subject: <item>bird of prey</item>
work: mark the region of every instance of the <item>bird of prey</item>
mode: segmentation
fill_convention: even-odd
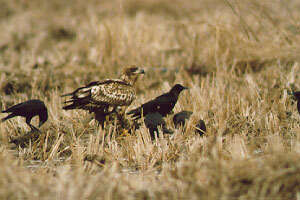
[[[30,123],[32,118],[38,115],[39,117],[39,127],[40,127],[47,121],[48,117],[47,107],[45,105],[43,101],[36,99],[32,99],[34,100],[29,100],[18,104],[11,107],[6,110],[0,111],[3,113],[10,113],[9,115],[1,120],[3,122],[7,120],[16,116],[21,116],[26,118],[26,124],[30,127],[32,131],[39,131],[37,128]]]
[[[185,126],[186,119],[187,120],[189,120],[190,116],[194,113],[190,111],[182,111],[178,113],[176,113],[173,117],[173,122],[175,126],[175,128],[178,128],[179,126],[183,126],[181,127]]]
[[[293,94],[297,101],[297,107],[299,115],[300,113],[300,91],[295,92],[291,93]]]
[[[163,116],[164,117],[169,114],[170,114],[174,107],[177,102],[179,95],[180,94],[182,90],[188,89],[189,88],[183,86],[180,84],[175,84],[170,91],[159,96],[154,99],[147,102],[143,104],[139,107],[135,109],[129,111],[127,114],[132,116],[132,117],[136,119],[141,118],[142,113],[145,116],[150,113],[154,113],[157,112]]]
[[[161,114],[157,112],[154,113],[148,113],[144,118],[144,120],[145,124],[148,129],[150,133],[151,138],[152,140],[155,139],[155,132],[158,133],[158,127],[161,126],[163,134],[170,134],[174,132],[172,131],[167,128],[166,127],[166,123]]]
[[[95,81],[83,87],[81,87],[70,93],[62,95],[62,97],[66,96],[70,96],[70,99],[65,102],[67,104],[62,108],[66,110],[79,109],[87,110],[90,112],[94,112],[96,116],[96,120],[98,117],[100,121],[103,121],[103,117],[113,112],[115,112],[118,106],[126,107],[129,106],[136,97],[136,92],[134,86],[136,82],[139,75],[145,73],[143,69],[135,66],[132,66],[124,68],[123,73],[119,79],[109,79],[102,81]]]

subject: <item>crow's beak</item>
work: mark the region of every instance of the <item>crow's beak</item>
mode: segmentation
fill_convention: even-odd
[[[145,73],[144,69],[140,69],[136,72],[140,74],[145,74]]]
[[[190,88],[188,87],[183,87],[183,89],[187,89],[186,90]]]
[[[145,73],[144,69],[140,68],[137,68],[134,72],[134,74],[145,74]]]

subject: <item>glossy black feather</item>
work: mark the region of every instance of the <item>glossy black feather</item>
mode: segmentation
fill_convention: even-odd
[[[190,111],[182,111],[178,113],[176,113],[173,117],[173,122],[176,128],[178,128],[180,126],[185,126],[186,120],[189,120],[190,116],[194,113]]]
[[[170,114],[178,100],[179,94],[180,94],[182,90],[187,89],[187,88],[179,84],[176,84],[170,91],[159,96],[154,99],[147,102],[143,104],[139,107],[128,112],[127,114],[131,115],[134,118],[141,118],[142,113],[145,116],[150,113],[154,113],[157,112],[163,116]]]

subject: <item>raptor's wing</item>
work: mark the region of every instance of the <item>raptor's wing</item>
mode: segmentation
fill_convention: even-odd
[[[135,98],[135,92],[134,88],[130,85],[126,83],[119,80],[108,80],[106,81],[91,87],[91,98],[94,103],[103,103],[101,102],[111,105],[115,105],[119,106],[130,105],[131,103]]]
[[[129,105],[134,100],[135,96],[135,92],[134,88],[130,85],[117,79],[110,79],[105,81],[93,82],[84,87],[80,87],[73,92],[63,96],[71,96],[71,98],[64,103],[69,104],[62,108],[68,110],[71,109],[79,109],[92,110],[98,107],[102,108],[104,106],[120,106]]]

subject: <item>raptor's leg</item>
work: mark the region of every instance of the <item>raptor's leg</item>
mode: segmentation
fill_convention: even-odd
[[[125,113],[126,107],[123,106],[123,108],[122,106],[119,112],[116,112],[118,119],[121,120],[125,118]]]
[[[95,114],[95,118],[98,122],[98,126],[99,125],[101,124],[102,128],[104,128],[104,124],[106,121],[110,121],[111,120],[110,116],[114,113],[118,114],[117,113],[117,106],[110,107],[108,106],[102,109],[98,109],[93,111]],[[112,108],[111,112],[110,109],[110,108]]]
[[[103,129],[104,127],[104,122],[105,124],[107,114],[105,113],[101,110],[102,111],[97,111],[93,112],[95,113],[95,118],[97,121],[98,123],[98,127],[100,124]]]
[[[108,115],[116,112],[117,114],[117,106],[114,106],[112,110],[113,111],[103,112],[107,115]]]
[[[131,127],[129,120],[126,117],[125,112],[127,108],[128,107],[123,106],[119,112],[117,112],[117,118],[120,123],[120,124],[122,128],[123,129],[129,131]]]

